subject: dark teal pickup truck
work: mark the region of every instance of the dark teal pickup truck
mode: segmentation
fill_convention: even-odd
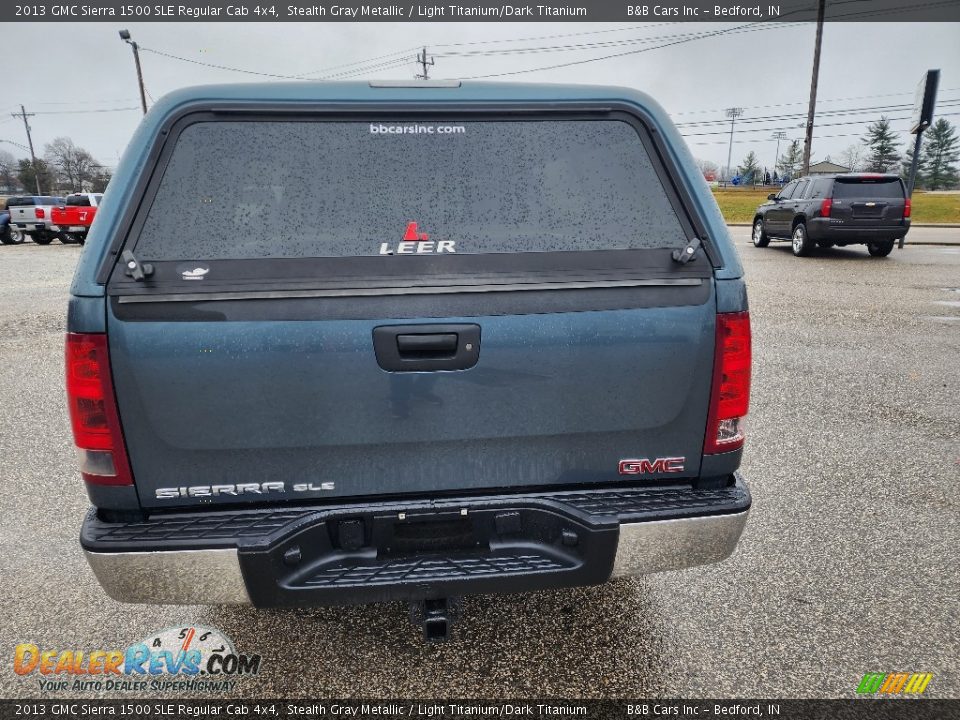
[[[193,87],[166,96],[144,118],[117,169],[81,256],[72,287],[66,348],[68,402],[91,508],[80,541],[102,587],[117,600],[154,603],[251,603],[262,608],[402,600],[416,604],[428,638],[447,635],[449,600],[466,594],[513,592],[601,583],[615,577],[722,561],[736,548],[751,499],[739,470],[750,386],[750,325],[741,266],[711,193],[663,108],[641,92],[610,87],[459,83],[281,84]]]

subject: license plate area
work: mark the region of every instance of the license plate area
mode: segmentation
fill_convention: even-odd
[[[261,606],[335,605],[398,599],[450,597],[481,592],[518,592],[530,589],[601,583],[611,576],[620,525],[614,517],[594,523],[551,507],[499,507],[430,509],[316,516],[270,547],[250,547],[240,550],[241,566],[253,604]]]
[[[886,206],[885,203],[870,204],[864,203],[856,203],[852,206],[854,218],[877,218],[882,217]]]
[[[424,552],[444,552],[470,550],[489,548],[489,542],[485,542],[478,536],[473,517],[456,515],[451,517],[437,516],[427,519],[407,519],[394,522],[392,526],[392,538],[384,537],[379,554],[383,556],[400,556]]]

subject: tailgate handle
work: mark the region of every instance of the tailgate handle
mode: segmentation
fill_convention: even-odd
[[[389,371],[412,371],[465,370],[475,366],[479,358],[480,340],[480,326],[475,324],[431,324],[427,325],[391,325],[375,327],[373,331],[373,344],[377,362],[382,369]]]
[[[428,356],[434,357],[454,355],[457,349],[458,339],[457,333],[434,333],[430,334],[409,334],[397,335],[397,346],[401,357],[422,358]]]

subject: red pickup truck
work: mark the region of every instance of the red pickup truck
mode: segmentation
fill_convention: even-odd
[[[53,207],[51,211],[51,221],[53,225],[53,229],[58,235],[62,242],[83,244],[95,216],[102,197],[102,193],[78,193],[67,196],[64,205]]]

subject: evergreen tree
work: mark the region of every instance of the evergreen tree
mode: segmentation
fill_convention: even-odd
[[[777,164],[777,168],[782,176],[792,178],[796,177],[799,172],[802,162],[802,151],[799,140],[794,139],[790,144]]]
[[[914,145],[912,141],[908,145],[901,160],[900,175],[904,182],[908,184],[914,151]],[[921,144],[921,152],[917,168],[917,172],[915,182],[915,188],[925,187],[925,160],[923,151],[923,147]]]
[[[755,178],[760,170],[759,162],[754,152],[750,151],[744,160],[742,165],[737,169],[744,184],[753,183]]]
[[[900,156],[897,150],[897,134],[890,128],[890,120],[885,116],[881,116],[881,118],[868,126],[867,135],[863,138],[863,142],[868,148],[867,171],[884,173],[897,165]]]
[[[957,164],[960,153],[960,140],[957,136],[956,129],[945,118],[940,118],[926,131],[920,159],[924,169],[925,188],[931,190],[949,189],[956,186],[959,181]]]

